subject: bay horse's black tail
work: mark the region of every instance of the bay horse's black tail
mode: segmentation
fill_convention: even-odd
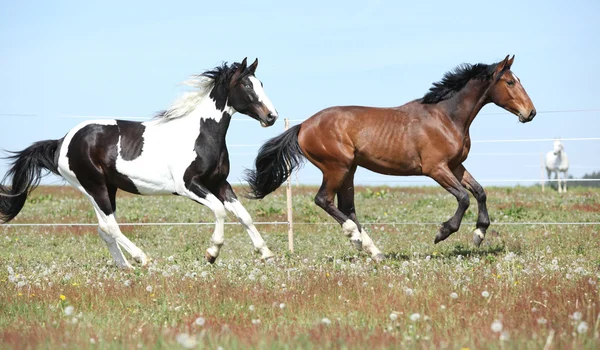
[[[249,183],[251,190],[248,197],[255,199],[260,199],[276,190],[290,175],[292,171],[302,165],[304,158],[298,142],[298,135],[301,127],[301,123],[289,129],[280,135],[267,141],[260,149],[255,161],[255,169],[245,171],[245,180]]]
[[[0,184],[0,222],[7,222],[13,219],[20,211],[23,207],[28,195],[39,183],[42,177],[46,175],[43,171],[46,170],[58,175],[58,158],[57,151],[62,140],[46,140],[34,143],[29,147],[19,152],[13,152],[7,159],[12,161],[11,167]],[[12,177],[12,186],[2,185]]]

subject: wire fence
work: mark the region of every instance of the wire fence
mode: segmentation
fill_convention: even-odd
[[[586,222],[569,221],[565,222],[537,222],[493,222],[493,225],[554,226],[578,225],[576,226],[600,225],[600,221]],[[0,225],[0,227],[7,228],[30,227],[78,227],[97,226],[97,223],[13,223]],[[214,225],[214,222],[197,222],[193,223],[175,222],[142,222],[140,223],[120,223],[120,226],[142,227],[147,226],[193,226]],[[288,225],[291,231],[292,224],[297,225],[338,225],[334,222],[293,222],[292,215],[292,208],[288,208],[288,221],[277,221],[255,222],[256,225]],[[527,178],[511,179],[502,178],[498,179],[482,179],[477,181],[484,183],[537,183],[546,181],[553,182],[560,181],[556,179],[546,179],[542,178],[536,179]],[[530,142],[551,142],[557,138],[530,138],[528,139],[507,139],[473,140],[472,143],[507,143]],[[363,179],[370,183],[432,183],[430,179],[385,178],[380,178]],[[397,226],[438,226],[439,222],[364,222],[363,225]],[[492,152],[488,153],[471,153],[475,156],[535,156],[539,153],[525,152]],[[62,116],[62,118],[89,119],[115,119],[146,120],[149,118],[135,117],[82,116]],[[557,110],[539,111],[538,114],[600,112],[600,109],[576,109],[572,110]],[[568,137],[559,139],[565,141],[599,141],[600,137]],[[0,117],[35,117],[40,115],[23,113],[0,113]],[[600,181],[600,179],[580,178],[560,179],[565,182],[593,182]],[[236,148],[251,148],[260,147],[262,144],[231,144],[227,147]],[[322,178],[303,178],[303,181],[320,181]],[[288,119],[287,122],[301,122],[306,119]],[[253,153],[234,153],[230,155],[256,155]],[[252,121],[246,118],[233,118],[237,121]],[[225,225],[241,225],[237,222],[226,222]],[[481,114],[490,115],[504,114],[504,112]],[[293,236],[290,236],[290,249],[293,245]],[[591,166],[581,166],[578,168],[600,168]],[[242,185],[246,182],[232,182],[232,184]],[[475,224],[475,222],[464,222],[464,224]],[[286,196],[292,195],[290,190]],[[291,198],[287,201],[291,204]]]

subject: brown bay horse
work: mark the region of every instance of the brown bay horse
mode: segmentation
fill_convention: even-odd
[[[358,166],[386,175],[424,175],[433,179],[454,196],[458,202],[458,208],[452,217],[441,225],[435,239],[435,243],[442,241],[458,230],[469,203],[468,189],[473,195],[478,203],[478,218],[473,236],[474,244],[480,245],[490,224],[486,203],[486,195],[482,187],[463,166],[471,146],[469,127],[483,106],[489,103],[493,103],[516,115],[522,123],[530,122],[536,114],[534,106],[519,80],[511,70],[514,56],[494,64],[464,64],[445,74],[442,80],[434,84],[424,97],[395,108],[379,108],[355,106],[332,107],[321,111],[280,135],[266,142],[261,148],[255,162],[255,169],[247,172],[246,176],[251,188],[250,197],[259,199],[276,190],[302,162],[304,156],[323,172],[323,181],[314,202],[342,225],[343,231],[360,251],[363,247],[377,262],[385,257],[363,229],[357,219],[354,202],[354,175]],[[333,202],[337,194],[337,208]]]

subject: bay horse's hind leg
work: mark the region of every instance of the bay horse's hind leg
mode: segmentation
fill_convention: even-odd
[[[459,229],[463,216],[469,205],[469,196],[467,191],[462,186],[460,182],[447,166],[440,166],[427,175],[432,178],[445,189],[453,195],[454,195],[458,202],[458,206],[454,215],[447,221],[442,224],[435,238],[434,243],[437,243],[444,240]]]
[[[477,201],[478,207],[478,218],[476,224],[476,228],[473,234],[473,241],[476,246],[480,246],[481,242],[484,240],[487,228],[490,226],[490,221],[487,209],[486,201],[487,197],[483,188],[461,164],[454,172],[454,173],[464,187],[471,192]]]
[[[339,210],[350,218],[357,226],[361,234],[362,244],[363,249],[370,253],[373,260],[377,262],[384,260],[384,255],[374,244],[372,240],[360,224],[356,215],[354,199],[354,185],[353,180],[356,169],[356,165],[346,177],[339,190],[337,193],[338,207]]]
[[[244,227],[248,233],[256,250],[261,254],[261,259],[266,260],[271,259],[274,255],[256,228],[250,215],[244,207],[238,200],[229,183],[225,180],[214,192],[217,196],[224,204],[225,209],[234,214],[239,221]]]
[[[323,182],[315,198],[315,203],[341,224],[345,235],[346,235],[358,250],[362,250],[362,236],[359,230],[359,226],[345,214],[334,205],[334,198],[345,178],[348,174],[348,170],[344,168],[327,168],[319,166],[323,172]]]

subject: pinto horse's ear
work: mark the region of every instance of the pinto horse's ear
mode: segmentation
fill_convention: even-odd
[[[247,58],[244,58],[242,62],[241,62],[231,78],[231,82],[234,83],[239,79],[246,69],[247,67]]]
[[[258,65],[258,58],[256,58],[254,62],[248,67],[250,74],[254,75],[257,67]]]
[[[509,61],[509,56],[511,55],[507,55],[504,60],[498,63],[494,74],[494,77],[497,77],[498,75],[499,74],[507,68],[510,68]]]

